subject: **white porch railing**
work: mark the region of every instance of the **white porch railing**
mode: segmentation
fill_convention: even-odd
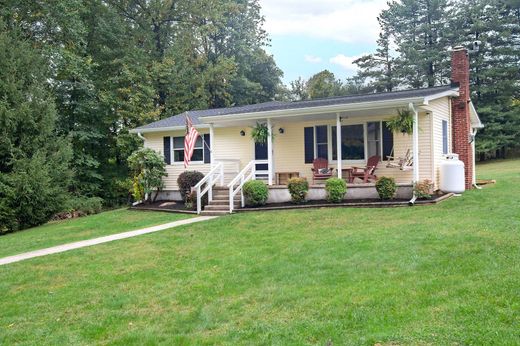
[[[245,207],[245,200],[243,192],[243,186],[247,181],[255,179],[257,174],[267,174],[269,171],[256,171],[256,164],[268,164],[268,160],[253,160],[248,163],[236,177],[228,184],[229,192],[229,212],[232,213],[234,208],[234,198],[240,191],[241,195],[241,207]]]
[[[202,210],[202,197],[208,192],[208,201],[212,201],[213,197],[213,186],[218,180],[220,186],[224,186],[224,166],[222,162],[217,162],[206,176],[193,187],[196,192],[197,198],[197,213],[200,214]],[[205,185],[204,189],[201,187]]]

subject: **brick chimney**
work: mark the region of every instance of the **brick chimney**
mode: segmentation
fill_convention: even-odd
[[[469,63],[468,50],[460,46],[453,47],[451,61],[451,82],[459,85],[459,97],[453,98],[451,103],[452,111],[452,130],[453,152],[459,155],[459,159],[464,162],[465,168],[465,183],[466,189],[471,189],[473,181],[473,154],[470,139],[472,132],[470,120],[470,114]]]

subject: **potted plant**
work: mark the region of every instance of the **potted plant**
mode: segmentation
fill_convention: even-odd
[[[400,109],[397,111],[398,115],[392,118],[385,123],[388,129],[395,133],[409,134],[413,134],[413,129],[414,121],[412,112],[408,109]]]
[[[251,136],[253,139],[255,143],[259,143],[263,144],[267,143],[267,141],[269,134],[269,130],[267,125],[266,124],[257,122],[256,126],[252,127]],[[271,130],[271,136],[274,137],[274,135]]]

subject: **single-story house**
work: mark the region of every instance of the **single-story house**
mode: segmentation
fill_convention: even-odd
[[[474,141],[476,130],[482,126],[469,95],[469,62],[467,50],[459,46],[452,51],[452,83],[446,86],[290,102],[270,102],[236,107],[189,111],[131,130],[144,139],[144,146],[164,154],[168,175],[165,179],[165,188],[159,196],[164,200],[180,200],[177,182],[178,175],[184,171],[184,149],[185,119],[187,114],[203,138],[199,138],[188,170],[196,170],[206,174],[211,173],[207,180],[217,187],[221,185],[235,194],[239,194],[242,182],[249,179],[264,179],[270,188],[270,200],[283,201],[290,198],[285,183],[289,176],[306,177],[312,184],[308,198],[320,198],[324,193],[322,184],[314,183],[312,169],[315,158],[325,158],[334,170],[334,175],[348,180],[351,166],[365,166],[370,156],[382,157],[374,174],[394,178],[399,185],[402,193],[411,195],[412,183],[427,179],[439,186],[440,166],[446,154],[456,153],[465,165],[465,185],[468,190],[475,183],[474,166]],[[413,134],[392,133],[384,124],[402,109],[411,110],[414,120]],[[363,183],[358,180],[349,180],[347,196],[368,197],[375,195],[374,182]],[[254,143],[250,130],[258,123],[265,123],[270,133],[265,144]],[[226,203],[227,199],[221,198],[221,207],[214,206],[214,210],[234,209]],[[390,161],[389,156],[395,160],[409,157],[407,167]],[[211,200],[215,194],[211,186],[208,191]]]

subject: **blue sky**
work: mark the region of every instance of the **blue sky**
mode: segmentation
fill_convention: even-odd
[[[273,55],[278,65],[284,72],[284,80],[286,84],[300,76],[305,79],[322,70],[327,69],[333,72],[337,78],[343,79],[355,73],[355,67],[352,63],[357,57],[375,51],[378,31],[377,17],[380,11],[386,7],[386,0],[259,0],[266,20],[264,27],[271,39],[271,46],[266,50]]]

